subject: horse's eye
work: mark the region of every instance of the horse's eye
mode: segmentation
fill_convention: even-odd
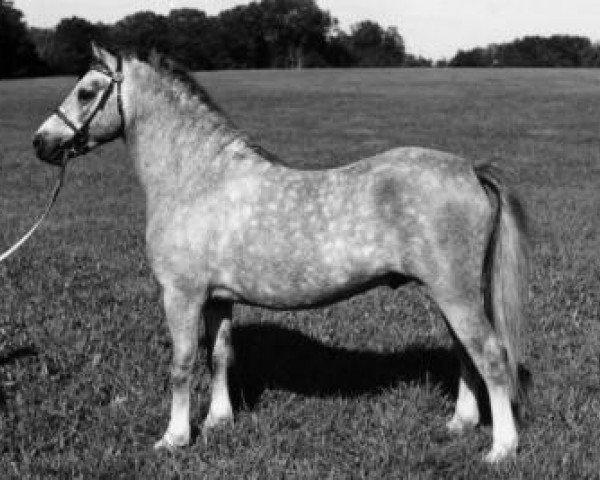
[[[89,102],[90,101],[94,99],[97,93],[93,90],[83,88],[78,91],[78,100],[83,103]]]

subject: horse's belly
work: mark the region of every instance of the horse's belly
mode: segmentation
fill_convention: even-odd
[[[292,251],[286,256],[274,256],[274,258],[254,258],[255,261],[245,262],[227,271],[222,271],[219,280],[214,284],[213,295],[222,298],[244,303],[280,309],[298,309],[332,303],[379,284],[391,272],[399,272],[391,264],[389,255],[377,254],[375,248],[371,257],[357,255],[351,256],[337,257],[335,263],[313,258],[308,262],[308,255],[304,256],[304,262],[294,257]]]
[[[379,285],[383,285],[389,283],[386,275],[365,276],[341,283],[336,283],[305,285],[301,287],[295,287],[291,285],[276,285],[258,280],[253,286],[239,287],[229,287],[223,286],[215,287],[212,291],[212,297],[250,305],[261,306],[273,309],[304,309],[322,306],[346,299],[351,296]]]

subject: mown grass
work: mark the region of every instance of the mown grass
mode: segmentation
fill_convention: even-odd
[[[491,429],[486,425],[461,438],[450,437],[443,427],[453,408],[457,370],[446,329],[436,309],[418,287],[395,291],[377,290],[323,310],[291,313],[236,307],[237,401],[236,427],[213,434],[206,445],[197,435],[192,446],[174,455],[153,452],[150,447],[166,426],[170,399],[168,369],[171,348],[160,305],[159,292],[144,256],[144,207],[142,194],[122,145],[113,145],[72,164],[64,191],[48,222],[17,255],[0,266],[0,477],[11,478],[600,478],[597,438],[600,434],[600,217],[600,167],[598,71],[588,70],[356,70],[289,72],[230,72],[199,74],[199,78],[234,120],[265,146],[297,166],[320,167],[343,163],[398,145],[420,145],[451,151],[478,162],[492,159],[506,166],[531,215],[534,251],[529,322],[524,340],[526,363],[534,378],[529,411],[521,428],[521,445],[517,461],[491,468],[480,461],[491,442]],[[0,82],[0,245],[8,245],[27,228],[47,198],[55,171],[33,159],[30,135],[74,83],[70,78]],[[194,380],[194,425],[198,427],[208,407],[208,377],[202,352]]]

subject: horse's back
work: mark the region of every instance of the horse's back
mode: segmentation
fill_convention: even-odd
[[[388,168],[412,180],[416,180],[422,175],[432,180],[445,181],[451,179],[462,178],[468,180],[475,180],[474,173],[471,162],[464,158],[453,154],[433,149],[418,147],[398,147],[359,161],[358,165],[364,163],[371,166],[375,171]],[[350,169],[355,164],[349,164]]]

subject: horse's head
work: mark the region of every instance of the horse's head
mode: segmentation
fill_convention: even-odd
[[[46,121],[42,124],[33,137],[33,143],[37,155],[40,159],[53,164],[63,164],[65,158],[72,158],[86,153],[97,146],[123,135],[125,124],[121,90],[123,81],[122,60],[120,56],[115,56],[92,43],[94,59],[88,72],[82,76],[63,102]]]

